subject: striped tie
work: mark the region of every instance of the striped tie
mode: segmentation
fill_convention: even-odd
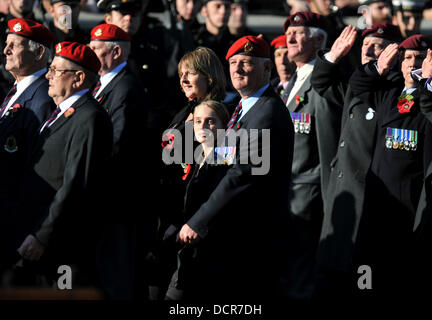
[[[45,129],[49,127],[52,122],[56,119],[58,115],[61,111],[60,107],[56,107],[56,108],[50,117],[45,123],[41,131],[41,132]]]
[[[1,106],[0,111],[0,118],[2,117],[5,112],[7,108],[7,106],[10,100],[15,94],[17,90],[17,87],[15,83],[14,86],[10,89]]]
[[[281,97],[284,103],[285,104],[286,104],[292,90],[294,86],[297,79],[297,72],[295,72],[292,76],[288,84],[287,88],[286,88],[283,96]]]
[[[240,102],[237,107],[236,107],[234,112],[227,126],[227,130],[231,129],[237,122],[242,112],[242,103],[240,100]]]
[[[92,94],[94,98],[95,96],[96,98],[96,95],[99,90],[101,86],[101,82],[99,79],[94,89]]]

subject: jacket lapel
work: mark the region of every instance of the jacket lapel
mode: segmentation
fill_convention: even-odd
[[[264,92],[261,96],[248,112],[241,118],[235,126],[236,131],[242,127],[247,126],[248,120],[252,117],[256,110],[260,108],[261,104],[263,104],[267,99],[269,94],[269,90],[274,92],[272,87],[270,85]]]
[[[390,126],[389,125],[390,123],[395,121],[398,120],[403,119],[410,115],[410,113],[416,112],[415,111],[415,109],[419,108],[419,90],[415,90],[412,94],[414,98],[414,104],[411,109],[412,110],[408,113],[400,113],[397,108],[398,100],[397,98],[394,99],[391,105],[392,106],[388,106],[389,108],[385,110],[385,117],[383,122],[382,123],[382,127]]]
[[[296,101],[296,96],[302,97],[303,99],[307,100],[307,94],[312,88],[310,80],[312,75],[312,73],[307,76],[307,77],[305,81],[296,94],[293,99],[289,102],[287,106],[290,112],[295,112],[302,107],[302,103],[297,104]]]
[[[125,73],[126,71],[127,66],[125,66],[104,88],[96,99],[100,104],[103,104],[106,100],[109,95],[110,92],[115,88],[117,84],[121,79]]]
[[[25,105],[27,101],[31,100],[37,89],[40,86],[41,82],[45,81],[44,76],[46,75],[44,74],[37,79],[28,87],[22,92],[20,96],[16,99],[12,105],[19,104],[22,109]],[[16,116],[18,117],[4,116],[0,119],[0,124],[1,132],[3,132],[12,125],[15,121],[15,119],[19,117],[19,115]],[[18,113],[22,112],[24,110],[19,110]]]

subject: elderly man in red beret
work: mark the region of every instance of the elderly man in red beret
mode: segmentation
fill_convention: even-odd
[[[340,63],[349,52],[354,50],[357,31],[353,26],[347,26],[335,42],[330,50],[320,50],[317,55],[317,59],[311,80],[312,87],[336,108],[335,113],[342,109],[342,121],[340,127],[339,147],[332,161],[324,211],[323,223],[317,257],[317,266],[318,274],[316,288],[317,296],[329,296],[333,294],[344,296],[349,288],[349,284],[353,247],[351,243],[355,243],[360,218],[363,212],[363,204],[365,189],[364,181],[371,162],[376,124],[375,107],[372,103],[365,103],[353,94],[348,82],[350,76]],[[362,32],[363,41],[361,49],[361,60],[362,64],[375,61],[389,44],[399,41],[401,37],[398,27],[385,22],[374,25]]]
[[[216,299],[236,300],[240,298],[260,300],[274,296],[278,289],[280,263],[279,258],[284,249],[279,246],[286,246],[286,239],[280,238],[287,233],[286,218],[288,208],[286,198],[289,188],[292,153],[293,131],[288,111],[279,97],[269,85],[272,63],[270,59],[270,46],[260,37],[246,36],[236,41],[229,49],[226,58],[230,67],[230,74],[233,85],[242,98],[228,124],[228,142],[227,151],[234,147],[236,151],[235,160],[210,197],[181,229],[179,237],[182,242],[191,245],[199,242],[201,257],[197,269],[194,298],[209,301]],[[256,155],[265,153],[269,156],[261,165],[251,159]],[[229,139],[231,135],[240,136],[240,139]],[[269,140],[260,142],[270,132]],[[244,145],[251,146],[250,150],[244,149]]]
[[[426,55],[426,50],[432,47],[432,40],[422,35],[415,35],[408,38],[399,45],[391,44],[384,50],[376,62],[372,61],[355,71],[350,81],[353,92],[366,103],[372,103],[376,106],[377,128],[374,141],[371,165],[365,182],[366,190],[364,205],[364,212],[361,218],[356,245],[356,253],[354,257],[354,268],[361,265],[368,265],[373,275],[373,296],[398,297],[406,292],[414,269],[411,269],[412,233],[415,215],[418,205],[426,170],[431,163],[432,157],[432,125],[420,111],[420,106],[425,103],[432,105],[428,96],[424,97],[414,81],[415,70],[420,68]],[[404,270],[404,277],[400,277],[400,270]]]
[[[0,180],[0,234],[2,238],[1,247],[5,246],[2,262],[9,262],[17,257],[16,247],[10,245],[10,237],[14,235],[9,233],[8,222],[11,215],[11,211],[15,206],[18,199],[18,191],[25,169],[28,164],[31,151],[34,147],[39,127],[55,107],[53,101],[48,95],[48,81],[43,77],[47,71],[46,67],[50,54],[50,48],[54,40],[54,35],[42,25],[34,21],[25,19],[11,19],[8,24],[9,28],[5,48],[3,52],[6,57],[5,69],[13,75],[15,82],[0,106],[0,166],[5,169]],[[4,264],[0,262],[0,273]]]
[[[288,57],[295,62],[297,68],[286,89],[288,95],[287,107],[290,112],[295,132],[295,144],[292,169],[293,178],[288,196],[292,221],[291,243],[294,247],[287,253],[290,263],[285,267],[286,273],[282,280],[282,290],[286,297],[296,299],[307,299],[311,297],[313,288],[312,283],[316,248],[318,243],[323,213],[323,204],[326,200],[325,194],[330,172],[330,162],[336,152],[339,133],[340,111],[316,92],[312,87],[310,81],[316,60],[316,52],[323,47],[326,42],[327,34],[325,30],[327,26],[325,19],[318,14],[307,12],[299,12],[288,17],[284,24],[284,30],[287,37]]]
[[[295,71],[296,66],[294,62],[290,61],[288,57],[288,52],[286,40],[286,35],[282,35],[277,37],[271,42],[271,46],[273,50],[274,54],[274,60],[278,77],[271,80],[271,82],[276,91],[281,97],[285,104],[288,98],[288,94],[289,94],[286,90],[288,84],[291,77]]]
[[[107,199],[105,211],[110,218],[106,220],[103,244],[109,244],[100,255],[102,271],[102,283],[111,298],[118,299],[128,299],[132,297],[134,285],[135,255],[135,249],[137,245],[148,246],[148,243],[136,243],[136,227],[138,218],[136,208],[141,206],[141,195],[142,189],[136,187],[136,181],[148,184],[151,176],[146,169],[151,166],[147,163],[150,158],[146,132],[148,103],[145,89],[139,80],[129,68],[127,61],[129,55],[131,37],[118,26],[110,24],[101,24],[92,29],[90,47],[97,55],[101,64],[99,71],[100,79],[93,91],[93,96],[107,112],[112,122],[114,135],[112,162],[109,173],[111,186],[106,188],[108,193],[113,193],[113,197]],[[150,219],[151,215],[147,213],[148,223],[139,224],[139,235],[151,233],[141,228],[151,226]],[[137,148],[146,150],[146,152],[137,152]],[[122,218],[119,222],[118,215],[122,211]],[[140,255],[146,256],[145,248]],[[156,156],[159,148],[153,151]],[[106,268],[107,264],[113,267]],[[141,223],[146,220],[141,218]]]
[[[95,242],[93,238],[96,226],[97,210],[93,204],[97,199],[97,192],[103,180],[102,171],[112,149],[112,126],[107,114],[90,94],[89,88],[94,85],[101,65],[96,55],[88,46],[70,42],[61,42],[55,46],[55,55],[46,77],[49,81],[48,93],[53,99],[57,107],[41,126],[39,135],[32,153],[31,168],[27,173],[21,188],[19,208],[13,218],[18,227],[15,233],[18,244],[18,252],[24,260],[24,267],[35,268],[53,282],[57,282],[57,270],[60,265],[68,265],[73,271],[72,285],[91,284],[93,268]],[[34,264],[35,260],[41,263]]]

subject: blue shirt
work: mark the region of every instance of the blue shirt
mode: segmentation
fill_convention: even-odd
[[[242,109],[240,117],[238,120],[239,121],[255,104],[269,86],[269,84],[267,84],[261,88],[253,95],[245,99],[241,99],[240,101],[242,104]]]

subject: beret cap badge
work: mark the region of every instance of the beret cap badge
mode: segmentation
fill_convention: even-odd
[[[297,14],[294,18],[295,23],[296,22],[299,22],[300,20],[300,18]]]
[[[250,53],[253,49],[253,47],[251,43],[249,42],[247,42],[244,46],[244,52],[246,53]]]
[[[377,31],[378,34],[383,34],[384,32],[385,31],[381,28],[380,27]]]
[[[97,38],[98,37],[102,35],[102,29],[100,28],[96,30],[94,34]]]
[[[427,47],[427,43],[424,41],[422,41],[421,44],[422,47],[425,48]]]
[[[20,23],[16,23],[13,28],[13,29],[15,32],[19,32],[22,31],[22,27]]]
[[[56,53],[57,53],[61,52],[62,48],[60,42],[56,47]]]

